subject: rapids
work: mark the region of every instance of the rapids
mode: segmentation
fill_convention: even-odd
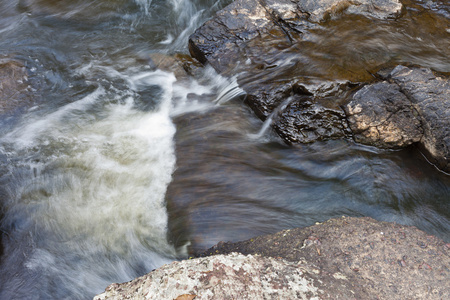
[[[104,290],[110,283],[127,281],[171,261],[187,257],[190,250],[200,250],[222,240],[238,240],[287,228],[306,226],[340,215],[364,216],[416,226],[450,242],[450,176],[438,171],[414,148],[397,151],[388,151],[359,145],[349,140],[331,141],[305,145],[287,146],[241,102],[244,95],[233,78],[225,79],[206,66],[193,77],[178,78],[171,72],[152,68],[148,58],[151,53],[186,54],[189,35],[215,12],[230,2],[218,0],[86,0],[66,1],[38,0],[5,0],[0,2],[0,60],[21,60],[27,67],[32,102],[0,116],[0,226],[2,243],[0,261],[0,299],[87,299]],[[415,31],[411,29],[397,40],[417,40],[414,62],[450,73],[448,49],[430,36],[424,42],[414,38]],[[433,15],[449,17],[448,7],[441,1],[415,1],[411,12],[427,4]],[[395,51],[405,46],[399,46],[378,51]],[[349,39],[357,39],[353,32]]]

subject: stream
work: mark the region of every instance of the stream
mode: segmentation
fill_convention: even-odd
[[[348,216],[368,216],[380,220],[412,225],[450,242],[450,176],[438,170],[414,147],[395,151],[360,145],[346,139],[288,146],[243,104],[245,95],[233,78],[224,78],[209,67],[195,69],[195,76],[179,76],[167,69],[154,67],[150,57],[154,53],[168,57],[174,54],[188,54],[188,36],[230,1],[200,0],[2,0],[0,4],[0,62],[11,60],[20,61],[26,66],[33,101],[0,116],[0,299],[90,299],[114,282],[125,282],[175,260],[182,259],[222,241],[236,241],[289,228],[309,226],[333,217]],[[445,32],[440,20],[450,20],[450,7],[445,1],[407,0],[407,9],[413,17],[400,24],[396,34],[379,34],[369,41],[362,30],[355,30],[344,24],[335,26],[341,38],[311,46],[316,52],[309,59],[326,70],[330,60],[324,58],[335,43],[362,41],[380,57],[401,62],[407,61],[450,74],[450,21]]]

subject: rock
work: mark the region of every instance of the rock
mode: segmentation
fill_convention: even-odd
[[[368,0],[359,0],[355,1],[347,0],[323,0],[319,1],[313,0],[297,0],[297,6],[300,11],[305,12],[309,14],[309,19],[315,22],[319,22],[343,13],[358,14],[381,19],[397,17],[400,14],[402,7],[401,1],[381,0],[374,1]]]
[[[6,58],[0,60],[0,113],[4,113],[10,111],[27,102],[31,101],[28,91],[29,87],[28,83],[28,77],[26,69],[24,65],[18,61]]]
[[[422,125],[417,112],[412,104],[409,100],[400,90],[399,86],[385,82],[381,82],[366,86],[353,95],[353,99],[345,108],[350,128],[353,132],[354,139],[358,142],[384,148],[399,148],[407,146],[420,141],[423,135]]]
[[[450,288],[447,283],[450,278],[450,261],[448,245],[437,237],[430,236],[414,227],[376,221],[370,218],[351,218],[343,217],[305,228],[285,230],[275,234],[256,237],[246,241],[234,243],[221,242],[205,252],[198,258],[186,260],[165,265],[143,276],[126,283],[109,285],[103,293],[95,297],[94,300],[113,299],[322,299],[446,299],[450,297]]]
[[[355,141],[386,148],[401,148],[417,142],[425,151],[430,160],[434,162],[440,168],[446,172],[450,172],[450,82],[447,78],[435,76],[431,70],[426,68],[410,68],[403,66],[398,66],[387,74],[379,73],[388,81],[372,84],[364,87],[355,93],[350,103],[345,106],[345,111],[347,115],[350,127],[354,134]]]
[[[185,79],[189,75],[195,75],[199,72],[200,64],[187,55],[177,54],[173,55],[169,55],[161,53],[150,53],[149,56],[149,62],[150,66],[156,69],[160,69],[169,72],[173,72],[175,76],[178,80]]]
[[[200,258],[173,263],[162,267],[144,276],[123,284],[114,284],[108,287],[103,294],[96,296],[94,300],[115,299],[189,299],[318,299],[320,292],[319,283],[315,281],[315,276],[304,269],[298,267],[297,263],[271,258],[233,253],[228,255],[219,255],[208,258]],[[345,285],[346,281],[340,279]],[[350,296],[350,290],[346,294]]]
[[[277,116],[273,126],[275,130],[282,138],[290,143],[308,143],[316,141],[337,138],[341,138],[349,134],[344,112],[339,107],[335,108],[330,108],[314,102],[310,97],[294,97],[285,108],[281,109],[281,113]]]
[[[379,221],[369,218],[344,218],[334,219],[310,227],[285,230],[275,234],[256,237],[246,241],[234,243],[221,243],[204,252],[202,256],[225,254],[234,252],[280,258],[292,262],[297,262],[319,270],[319,277],[329,273],[336,278],[346,278],[356,286],[361,288],[368,296],[354,294],[354,299],[448,299],[450,295],[450,287],[448,283],[450,276],[450,250],[443,241],[436,237],[428,235],[414,227]],[[331,299],[341,299],[338,295],[332,294],[333,289],[330,287]]]
[[[313,31],[322,30],[322,21],[338,18],[345,13],[364,16],[368,18],[384,19],[399,16],[403,5],[397,0],[359,0],[355,1],[331,0],[312,1],[308,0],[271,0],[259,1],[237,0],[217,13],[215,17],[204,24],[190,37],[189,48],[191,55],[204,64],[208,63],[216,70],[225,75],[237,75],[240,87],[247,92],[246,103],[250,106],[257,116],[264,120],[274,113],[279,111],[278,107],[287,101],[290,97],[294,99],[287,107],[289,111],[281,112],[281,116],[273,116],[275,129],[287,142],[310,142],[317,140],[342,137],[348,134],[339,101],[335,99],[332,107],[322,104],[321,99],[326,97],[321,88],[324,84],[343,88],[340,92],[344,94],[350,90],[351,82],[370,80],[372,77],[360,61],[353,70],[347,70],[344,63],[324,67],[321,63],[322,57],[314,57],[315,48],[308,45],[309,41],[316,39],[318,35]],[[311,96],[305,102],[305,95]],[[301,115],[295,114],[302,111]]]
[[[450,80],[447,78],[435,76],[431,70],[427,68],[410,68],[403,66],[398,66],[389,74],[389,79],[400,87],[402,91],[412,103],[417,111],[423,127],[424,134],[419,144],[428,152],[430,158],[437,166],[445,171],[450,172]]]

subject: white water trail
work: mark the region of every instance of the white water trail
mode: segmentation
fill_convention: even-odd
[[[274,117],[284,110],[285,110],[288,104],[292,101],[292,97],[289,97],[286,99],[267,117],[258,133],[254,134],[248,134],[248,137],[252,139],[257,140],[263,138],[267,133],[271,127]]]
[[[170,117],[170,112],[175,77],[170,73],[155,71],[126,76],[132,90],[137,90],[144,85],[159,85],[162,91],[158,108],[149,112],[136,109],[133,97],[129,96],[116,103],[105,103],[100,117],[92,117],[92,107],[101,104],[108,92],[101,86],[87,96],[38,119],[31,119],[2,139],[1,152],[11,158],[24,155],[24,160],[14,163],[24,171],[12,173],[11,181],[16,187],[10,189],[3,225],[12,229],[9,234],[13,238],[6,246],[2,270],[17,274],[2,280],[0,298],[11,299],[39,298],[83,299],[88,295],[99,293],[112,282],[124,282],[175,259],[177,254],[173,246],[167,242],[167,214],[164,199],[165,192],[175,165],[173,138],[175,129]],[[80,117],[91,114],[89,118]]]

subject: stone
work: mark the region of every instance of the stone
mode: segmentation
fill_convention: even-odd
[[[211,65],[218,72],[228,76],[237,74],[237,79],[241,88],[247,92],[246,102],[260,119],[264,120],[272,115],[288,98],[303,99],[305,95],[309,95],[308,101],[309,105],[300,105],[296,99],[288,106],[289,111],[282,114],[284,119],[272,116],[276,121],[272,124],[276,131],[288,142],[308,142],[325,139],[347,136],[346,125],[342,118],[343,114],[339,106],[339,100],[335,100],[331,111],[328,105],[323,106],[320,99],[327,97],[320,88],[324,85],[343,87],[340,92],[344,94],[350,90],[349,86],[354,82],[364,81],[373,78],[362,65],[351,71],[336,65],[324,68],[318,65],[321,58],[312,58],[318,62],[305,60],[305,56],[315,51],[304,46],[317,37],[315,31],[323,29],[321,24],[327,20],[338,18],[346,13],[364,16],[370,19],[384,19],[399,16],[403,5],[397,0],[379,0],[375,1],[363,0],[352,1],[332,0],[311,1],[307,0],[292,1],[288,0],[275,0],[255,1],[239,0],[233,2],[200,27],[189,39],[189,48],[191,55],[202,63]],[[308,125],[298,123],[302,119],[308,122],[313,121],[305,134],[295,130]],[[303,115],[294,117],[290,112],[299,111],[300,106],[308,110]],[[331,128],[330,124],[335,124],[337,128]],[[332,119],[327,121],[329,115]],[[324,128],[318,127],[325,124]]]
[[[450,263],[449,248],[445,242],[436,237],[428,235],[414,227],[379,221],[369,218],[355,218],[343,217],[305,228],[288,229],[274,234],[255,237],[245,241],[233,243],[221,242],[202,253],[197,258],[180,261],[165,265],[143,276],[125,283],[109,285],[103,294],[95,296],[93,300],[120,299],[318,299],[448,299],[450,295],[450,288],[448,284],[450,277]]]
[[[418,117],[418,113],[407,97],[402,93],[397,85],[385,81],[378,83],[365,86],[354,95],[352,101],[344,107],[347,115],[349,124],[355,140],[360,143],[372,145],[383,148],[401,148],[420,141],[423,135],[422,123]]]
[[[428,68],[411,68],[399,65],[390,72],[380,72],[380,76],[384,77],[385,81],[365,86],[353,95],[352,100],[344,107],[355,141],[384,148],[401,148],[413,144],[418,144],[428,157],[437,167],[446,172],[450,172],[450,82],[448,78],[437,76]]]
[[[315,281],[315,276],[298,267],[296,263],[265,257],[234,253],[227,255],[219,255],[208,258],[200,258],[178,262],[163,266],[155,271],[124,284],[114,284],[106,288],[105,293],[97,296],[93,300],[120,299],[210,299],[317,299],[321,292],[318,287],[319,283]],[[344,281],[342,278],[335,281]],[[350,291],[346,294],[351,295]]]
[[[450,172],[450,80],[442,76],[435,76],[433,72],[427,68],[410,68],[403,66],[398,66],[389,74],[389,80],[398,85],[414,106],[417,111],[423,127],[424,133],[420,143],[421,147],[427,152],[428,156],[438,167],[447,172]]]
[[[446,299],[450,297],[450,287],[447,283],[450,279],[450,252],[444,241],[428,234],[412,226],[405,226],[393,223],[377,221],[367,217],[359,218],[344,217],[336,219],[331,219],[323,223],[317,223],[312,227],[289,229],[273,234],[256,237],[245,241],[233,243],[220,243],[199,255],[206,256],[232,253],[236,252],[249,255],[259,254],[263,257],[274,257],[292,262],[301,262],[299,265],[317,269],[320,276],[331,273],[334,278],[347,278],[355,287],[359,287],[365,294],[359,295],[357,289],[353,289],[355,299]],[[331,294],[333,299],[341,299],[340,294]],[[341,290],[330,287],[329,292]]]
[[[338,107],[332,108],[316,103],[308,97],[293,97],[289,104],[281,110],[280,114],[276,118],[273,126],[276,132],[286,141],[290,143],[309,143],[317,141],[344,137],[350,134],[347,125],[344,112]]]

